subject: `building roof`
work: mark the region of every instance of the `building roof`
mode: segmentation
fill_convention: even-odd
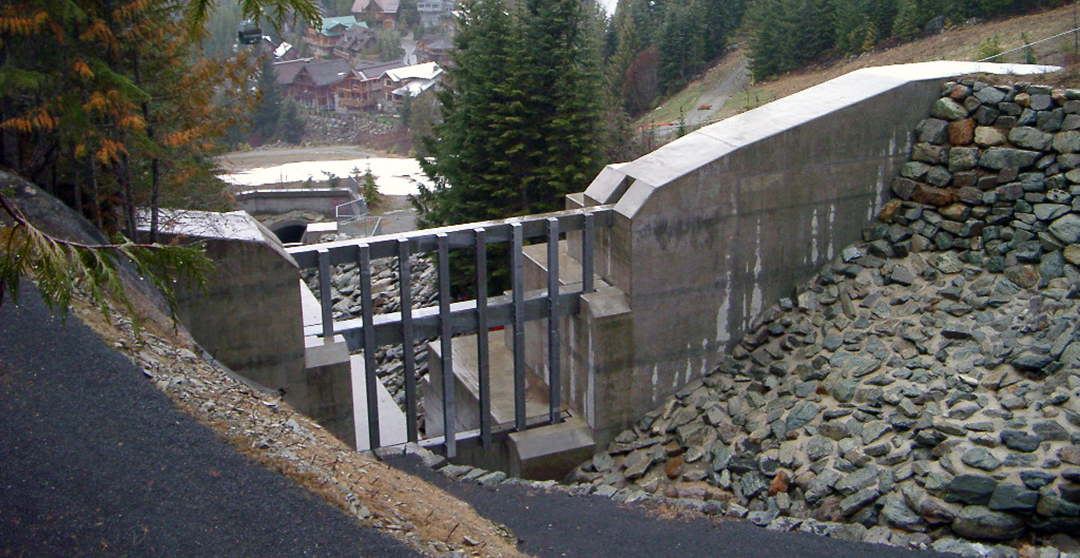
[[[366,28],[366,23],[357,21],[354,15],[334,17],[324,17],[322,20],[322,25],[318,32],[323,35],[331,37],[338,36],[345,31],[357,25],[361,25]],[[345,28],[341,31],[333,31],[337,26],[342,26]]]
[[[443,71],[434,61],[421,64],[413,65],[389,70],[385,72],[388,78],[396,82],[407,80],[432,80],[438,77]]]
[[[380,62],[362,61],[358,62],[354,68],[359,77],[366,80],[377,79],[389,71],[406,66],[401,60],[389,62]]]
[[[273,54],[275,58],[280,58],[289,52],[293,47],[290,43],[284,41],[274,49]]]
[[[358,49],[362,48],[367,43],[376,40],[375,33],[365,27],[357,25],[350,28],[340,37],[335,45],[335,48],[346,50],[354,48]]]
[[[443,35],[434,35],[430,37],[426,36],[420,41],[423,49],[429,51],[448,51],[453,49],[453,38],[447,35]]]
[[[374,3],[381,12],[385,14],[397,14],[399,7],[399,0],[355,0],[351,11],[354,13],[363,13],[368,11],[370,5]]]
[[[306,63],[311,61],[311,58],[301,58],[295,60],[273,63],[272,67],[275,74],[275,80],[278,85],[286,85],[291,84],[299,73],[304,67]]]
[[[425,80],[418,80],[412,81],[403,86],[392,91],[393,95],[401,97],[407,96],[412,97],[416,97],[440,83],[438,79],[427,79]]]
[[[304,66],[303,71],[309,75],[316,86],[323,86],[336,84],[344,79],[351,71],[351,69],[348,61],[343,59],[333,59],[324,61],[310,62]]]

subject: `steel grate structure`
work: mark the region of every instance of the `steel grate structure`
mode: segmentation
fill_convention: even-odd
[[[414,343],[419,339],[439,338],[441,350],[443,420],[444,430],[443,443],[447,457],[457,456],[455,424],[454,380],[451,344],[453,336],[477,333],[480,441],[485,448],[491,445],[493,430],[503,425],[492,425],[488,330],[502,326],[512,326],[514,421],[508,428],[519,432],[537,424],[528,424],[526,413],[525,322],[548,319],[547,367],[549,372],[549,410],[546,425],[561,421],[560,336],[560,317],[579,312],[581,294],[594,292],[594,245],[596,229],[611,227],[613,212],[610,205],[588,208],[290,248],[289,252],[302,269],[318,269],[322,323],[314,333],[328,339],[341,334],[351,351],[363,350],[370,447],[381,447],[374,354],[377,347],[403,343],[404,390],[408,441],[419,442]],[[334,322],[332,310],[331,273],[334,265],[353,263],[358,264],[363,316]],[[384,258],[397,258],[401,307],[398,313],[375,314],[373,310],[371,261]],[[435,253],[438,264],[438,307],[413,308],[410,257],[424,253]],[[476,273],[472,279],[478,298],[454,303],[450,294],[450,251],[469,249],[475,251]],[[510,244],[511,290],[509,296],[488,297],[487,247],[501,242]],[[524,248],[527,242],[546,242],[547,287],[526,292],[524,273]],[[571,281],[562,289],[559,270],[559,239],[570,233],[580,233],[581,282]]]

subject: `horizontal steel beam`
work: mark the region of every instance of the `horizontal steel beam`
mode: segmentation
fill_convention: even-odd
[[[402,332],[402,321],[400,312],[374,315],[375,345],[380,346],[403,343],[404,338]],[[479,331],[475,300],[450,304],[450,323],[452,334],[471,333]],[[412,327],[413,339],[435,338],[440,336],[439,307],[416,308],[412,309]],[[487,328],[509,325],[513,323],[513,303],[509,296],[488,299]],[[360,350],[363,342],[363,326],[361,318],[334,322],[334,333],[343,336],[350,351]],[[531,291],[525,298],[525,320],[530,321],[548,318],[549,305],[546,291]],[[560,316],[575,314],[579,311],[581,290],[560,293],[558,307]],[[319,335],[322,331],[321,326],[307,326],[304,335]]]
[[[547,220],[551,218],[558,219],[559,229],[566,233],[585,229],[585,214],[593,215],[594,226],[600,228],[610,227],[613,221],[613,206],[607,205],[580,209],[466,224],[364,238],[288,248],[287,252],[292,256],[301,269],[318,267],[318,251],[323,250],[329,251],[329,265],[357,263],[360,245],[369,245],[371,260],[396,256],[400,250],[399,245],[402,240],[408,241],[412,254],[437,251],[437,235],[447,234],[450,248],[466,248],[475,246],[475,230],[481,228],[485,230],[485,243],[491,244],[511,241],[513,223],[522,224],[523,237],[527,240],[547,237]]]

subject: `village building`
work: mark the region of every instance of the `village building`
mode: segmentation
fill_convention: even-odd
[[[361,20],[377,22],[385,28],[392,29],[396,26],[399,12],[399,0],[355,0],[351,10],[355,17]]]
[[[385,62],[372,62],[362,61],[357,64],[346,78],[336,86],[337,108],[338,112],[348,112],[381,110],[385,105],[386,96],[383,78],[387,71],[394,70],[405,66],[401,61]]]
[[[400,102],[405,97],[415,97],[433,87],[440,81],[443,71],[434,61],[421,64],[408,66],[386,71],[383,81],[383,86],[386,93],[386,101],[393,103]]]
[[[347,60],[340,59],[324,60],[308,60],[303,63],[303,67],[297,72],[291,81],[285,85],[286,95],[303,107],[321,110],[337,110],[336,95],[336,87],[353,72]],[[274,66],[281,67],[282,63]]]
[[[453,38],[447,35],[439,34],[426,34],[418,41],[416,50],[419,61],[424,62],[434,62],[440,66],[445,67],[451,64],[451,54],[454,48]]]
[[[377,43],[378,38],[376,31],[369,29],[364,22],[351,27],[342,34],[335,45],[333,51],[333,55],[338,58],[348,59],[349,61],[355,60],[363,56],[365,52],[373,49]]]
[[[322,19],[322,24],[317,27],[311,26],[305,31],[304,40],[310,47],[313,54],[320,58],[330,58],[334,56],[334,50],[341,37],[350,29],[356,26],[367,27],[366,23],[359,22],[354,15],[336,17],[327,17]]]
[[[420,17],[420,22],[426,27],[432,28],[437,27],[446,22],[452,15],[452,10],[455,2],[448,0],[417,0],[417,7]]]

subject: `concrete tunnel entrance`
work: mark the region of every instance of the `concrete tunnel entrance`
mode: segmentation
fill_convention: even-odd
[[[301,242],[306,230],[306,224],[290,224],[274,228],[272,231],[283,244],[297,243]]]

